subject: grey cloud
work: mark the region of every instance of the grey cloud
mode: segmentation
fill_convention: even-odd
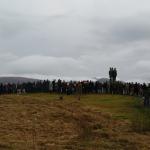
[[[150,39],[150,20],[149,22],[150,13],[146,14],[135,14],[137,15],[121,18],[107,18],[103,19],[99,18],[95,18],[89,21],[93,24],[93,29],[91,29],[91,33],[93,33],[93,37],[97,37],[95,38],[100,42],[112,44],[124,44],[142,41]]]
[[[144,16],[138,15],[140,16],[137,16],[130,18],[122,20],[119,22],[117,22],[114,28],[112,26],[112,35],[114,36],[115,40],[119,41],[120,42],[136,42],[142,40],[142,41],[148,39],[150,39],[150,22],[148,20],[149,16]]]
[[[149,52],[150,43],[149,45],[150,35],[150,23],[149,18],[150,14],[149,7],[150,2],[146,0],[142,1],[129,0],[123,1],[117,0],[114,2],[103,0],[55,0],[57,1],[49,0],[28,0],[24,1],[18,0],[11,1],[7,0],[2,0],[0,3],[0,51],[1,53],[0,62],[2,66],[0,74],[10,75],[11,74],[15,75],[45,76],[79,78],[83,77],[88,78],[97,76],[102,77],[108,76],[108,68],[111,66],[117,67],[119,72],[118,72],[120,80],[128,80],[149,81],[149,68],[148,70],[150,51]],[[134,7],[136,3],[136,8]]]
[[[34,56],[29,56],[21,58],[11,62],[12,63],[7,65],[9,66],[6,66],[10,69],[7,71],[12,73],[27,74],[33,74],[37,73],[40,74],[53,75],[58,76],[56,75],[69,76],[74,76],[77,71],[79,75],[81,75],[80,71],[86,71],[86,68],[81,64],[83,63],[79,61],[81,60],[76,60],[72,58],[64,57],[60,58],[47,56],[33,55]]]

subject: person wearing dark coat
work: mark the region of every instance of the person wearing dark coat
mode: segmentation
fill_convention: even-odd
[[[150,88],[146,87],[144,90],[144,105],[145,107],[149,107],[150,105]]]

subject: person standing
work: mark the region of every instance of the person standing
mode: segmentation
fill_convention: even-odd
[[[150,105],[150,89],[147,87],[145,87],[144,92],[144,105],[145,107],[149,107]]]
[[[76,85],[76,91],[78,99],[79,101],[81,98],[82,92],[83,88],[82,90],[83,87],[81,82],[78,82]]]

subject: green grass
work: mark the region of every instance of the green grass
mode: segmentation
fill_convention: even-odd
[[[146,130],[150,130],[150,108],[144,108],[142,99],[138,97],[129,96],[119,95],[108,95],[104,94],[100,95],[96,94],[92,94],[88,95],[82,95],[81,98],[80,102],[82,106],[88,107],[91,109],[93,109],[99,112],[109,113],[112,117],[113,118],[119,120],[129,120],[133,125],[136,131],[137,130],[142,131]],[[30,94],[25,96],[34,97],[37,101],[37,99],[41,100],[41,96],[43,99],[47,99],[49,101],[59,100],[59,95],[54,94],[50,94],[41,93],[37,94]],[[64,100],[62,101],[70,102],[78,99],[76,95],[69,95],[71,96],[64,95]]]
[[[96,94],[92,94],[88,95],[82,95],[81,98],[81,102],[80,100],[81,105],[95,109],[98,111],[103,112],[110,113],[114,119],[128,119],[132,121],[134,119],[136,119],[136,117],[143,116],[149,120],[150,120],[150,109],[148,108],[144,108],[143,105],[143,101],[141,98],[137,97],[120,95],[108,95],[104,94],[100,95]],[[32,97],[32,99],[39,100],[41,101],[43,98],[44,102],[45,100],[50,101],[58,101],[59,99],[59,95],[53,94],[38,93],[34,94],[27,94],[20,97]],[[72,95],[66,96],[68,95],[63,95],[64,99],[63,101],[70,102],[78,99],[76,95]],[[14,97],[18,98],[17,94],[12,97],[14,98]]]
[[[101,95],[95,94],[91,94],[89,95],[82,95],[81,98],[80,103],[85,106],[95,109],[98,111],[106,112],[111,114],[113,118],[120,119],[129,119],[129,120],[135,117],[136,114],[140,115],[144,115],[149,117],[150,111],[150,109],[148,108],[144,108],[143,105],[143,101],[141,98],[137,97],[120,95],[105,95],[107,94]],[[39,94],[27,94],[23,96],[26,97],[30,97],[35,98],[36,102],[39,98],[40,102],[43,98],[43,100],[54,101],[58,101],[59,99],[59,95],[53,94],[37,93]],[[64,100],[62,100],[67,102],[68,101],[70,102],[78,99],[76,95],[68,95],[70,96],[64,95]],[[19,96],[13,95],[17,98]]]
[[[119,120],[129,120],[131,123],[135,131],[141,132],[146,131],[150,131],[150,108],[144,108],[142,98],[130,96],[118,95],[98,95],[93,94],[89,95],[83,95],[81,98],[81,104],[87,107],[95,109],[95,110],[100,112],[109,113],[112,117],[113,118]],[[75,96],[66,96],[65,99],[67,100],[71,100],[75,99]]]
[[[83,96],[83,98],[81,100],[82,104],[83,104],[90,107],[97,108],[97,110],[105,112],[107,112],[111,113],[114,118],[125,119],[131,119],[131,116],[132,118],[134,112],[135,112],[139,109],[140,112],[141,103],[141,99],[134,97],[129,96],[115,95],[86,95],[88,96]]]
[[[143,105],[143,101],[141,98],[137,97],[128,96],[116,95],[86,95],[88,96],[83,96],[82,100],[81,100],[83,104],[89,107],[97,108],[97,111],[101,111],[106,112],[111,114],[114,119],[123,120],[121,119],[128,120],[132,123],[132,127],[133,127],[135,131],[141,132],[146,131],[150,131],[150,108],[145,108]]]
[[[71,96],[64,95],[64,100],[59,100],[59,95],[44,93],[37,93],[35,94],[11,95],[4,95],[0,96],[0,135],[0,149],[32,149],[35,147],[49,149],[80,149],[93,150],[98,149],[102,150],[109,149],[123,150],[128,149],[150,149],[150,128],[150,108],[144,108],[141,99],[137,97],[117,95],[97,95],[99,94],[82,95],[79,102],[77,95],[69,95]]]

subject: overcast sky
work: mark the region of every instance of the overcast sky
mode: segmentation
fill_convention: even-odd
[[[0,75],[2,76],[6,75],[40,77],[69,77],[74,79],[77,78],[108,77],[108,71],[110,66],[116,67],[118,70],[118,79],[123,80],[150,82],[150,0],[10,0],[0,0]]]

